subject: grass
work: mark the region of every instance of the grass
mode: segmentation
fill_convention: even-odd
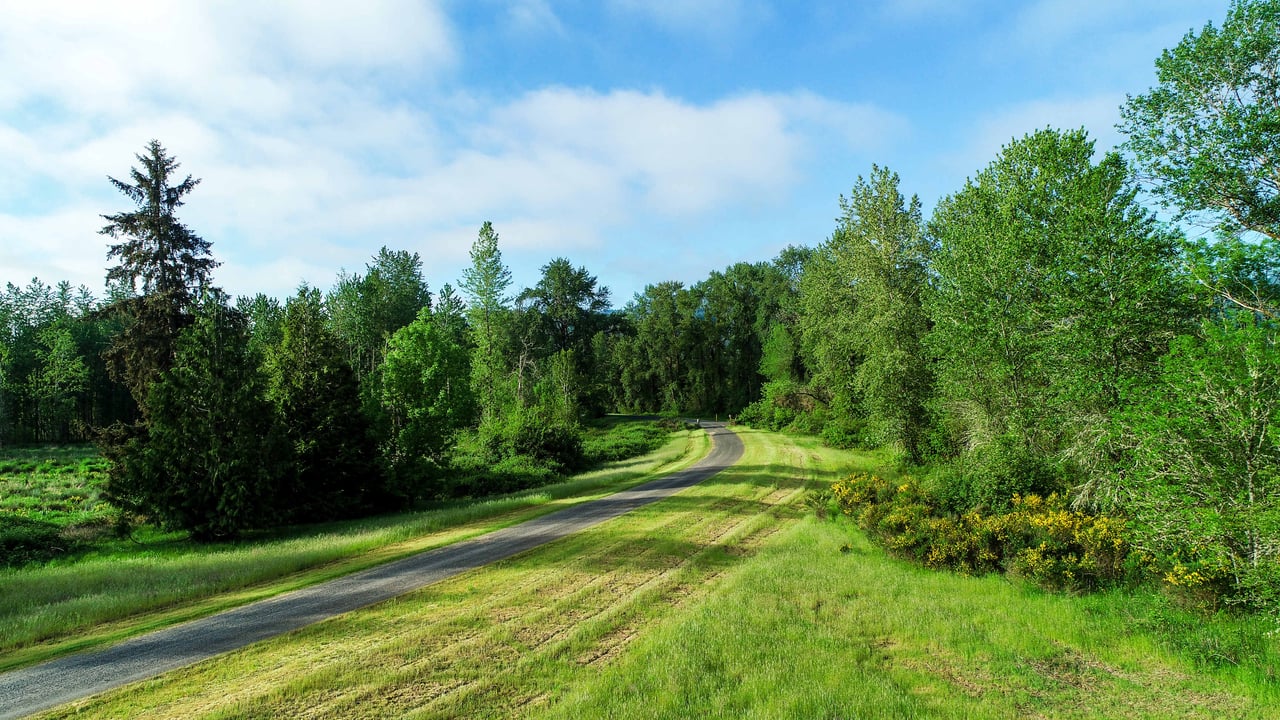
[[[798,501],[806,493],[805,453],[778,436],[758,435],[738,467],[674,497],[535,550],[362,611],[358,611],[156,679],[60,709],[53,716],[81,713],[91,717],[173,717],[272,718],[305,713],[314,717],[483,717],[528,715],[553,699],[552,690],[589,679],[627,652],[631,642],[654,625],[705,597],[720,579],[739,568],[781,528],[799,519]]]
[[[100,496],[105,480],[106,464],[92,445],[48,446],[0,449],[0,513],[52,523],[61,526],[84,526],[108,523],[112,509]]]
[[[747,452],[738,466],[676,496],[528,553],[395,599],[209,661],[52,711],[47,717],[152,717],[259,718],[289,717],[776,718],[1274,718],[1280,705],[1280,628],[1273,619],[1204,617],[1182,611],[1161,596],[1120,591],[1082,597],[1045,592],[995,576],[976,578],[927,570],[888,556],[843,519],[819,519],[807,510],[816,491],[849,469],[876,470],[887,458],[828,450],[810,440],[744,429]]]
[[[704,454],[709,442],[702,433],[669,433],[662,448],[644,457],[612,463],[564,482],[532,490],[430,511],[306,527],[233,544],[207,546],[188,542],[175,535],[157,535],[140,544],[125,542],[105,545],[86,555],[30,566],[0,571],[0,671],[101,644],[266,597],[420,551],[448,544],[633,485],[687,464]]]

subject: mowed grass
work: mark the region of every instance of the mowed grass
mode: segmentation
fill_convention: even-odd
[[[264,718],[293,717],[520,717],[556,700],[561,689],[592,678],[626,652],[634,639],[708,595],[722,577],[745,564],[776,532],[801,518],[800,502],[810,480],[808,454],[782,437],[748,432],[747,454],[735,468],[665,500],[533,551],[375,606],[200,664],[54,711],[50,716]]]
[[[290,590],[403,556],[465,539],[579,502],[583,502],[656,477],[695,461],[705,454],[710,442],[702,432],[672,432],[660,450],[642,457],[613,463],[560,484],[437,510],[309,527],[292,536],[263,538],[231,545],[205,546],[179,540],[160,540],[139,545],[109,546],[89,555],[40,565],[0,570],[0,671],[74,652]]]
[[[888,556],[846,521],[814,518],[810,494],[852,467],[872,471],[883,458],[827,450],[810,441],[743,429],[748,451],[739,466],[677,496],[516,558],[210,661],[53,711],[46,717],[358,718],[362,717],[721,718],[1280,718],[1279,631],[1266,635],[1267,620],[1232,621],[1184,614],[1157,596],[1119,592],[1080,597],[1048,593],[997,577],[974,578],[930,571]],[[1196,625],[1215,628],[1197,637],[1249,634],[1216,662],[1180,640],[1197,636]]]

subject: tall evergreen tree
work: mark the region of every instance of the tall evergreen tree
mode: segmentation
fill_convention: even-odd
[[[267,351],[266,366],[269,378],[269,398],[274,403],[286,441],[292,446],[294,471],[280,503],[289,510],[292,520],[310,521],[353,516],[369,511],[377,501],[381,486],[370,425],[362,410],[359,385],[345,357],[342,346],[329,327],[320,290],[304,286],[285,304],[279,325],[280,343]]]
[[[141,294],[121,301],[116,308],[126,319],[126,326],[107,354],[113,374],[128,385],[136,400],[143,406],[151,382],[172,366],[176,336],[190,321],[192,307],[197,297],[210,286],[211,272],[219,264],[210,257],[210,243],[200,238],[176,217],[176,210],[200,181],[189,176],[177,181],[178,163],[157,140],[150,141],[144,153],[136,156],[142,167],[131,169],[131,183],[109,177],[111,184],[137,205],[135,210],[102,216],[109,222],[99,232],[119,241],[109,247],[107,258],[120,261],[108,269],[107,281],[120,283]]]
[[[222,297],[212,293],[196,309],[192,324],[181,332],[175,343],[174,363],[150,386],[145,406],[146,424],[108,442],[103,452],[111,462],[106,495],[116,505],[151,518],[165,527],[187,531],[198,540],[213,540],[233,537],[246,529],[276,525],[288,516],[279,505],[288,451],[277,430],[274,411],[266,398],[266,379],[262,373],[260,358],[250,351],[247,322],[242,314],[226,305]]]

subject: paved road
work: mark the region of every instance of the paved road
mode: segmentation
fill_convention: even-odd
[[[706,457],[689,468],[614,495],[554,512],[495,532],[204,618],[131,639],[101,650],[71,655],[0,675],[0,720],[17,718],[153,676],[391,598],[542,545],[666,497],[707,478],[736,463],[743,453],[742,441],[721,423],[702,423],[713,439],[713,448]]]

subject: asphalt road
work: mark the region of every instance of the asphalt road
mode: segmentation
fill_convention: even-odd
[[[614,495],[554,512],[498,531],[194,621],[140,636],[101,650],[71,655],[0,675],[0,720],[22,717],[225,653],[353,610],[377,603],[545,544],[669,496],[714,475],[737,462],[743,453],[742,441],[721,423],[702,423],[714,440],[710,454],[689,468]]]

